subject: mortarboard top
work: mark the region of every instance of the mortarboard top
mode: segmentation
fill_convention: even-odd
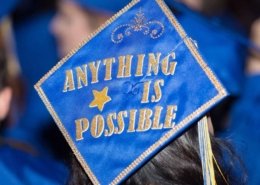
[[[162,0],[134,0],[111,18],[77,49],[73,51],[46,74],[35,86],[40,96],[59,127],[80,163],[94,184],[118,184],[127,178],[164,147],[171,142],[227,95],[226,91],[198,52],[195,45],[182,28],[174,16]]]

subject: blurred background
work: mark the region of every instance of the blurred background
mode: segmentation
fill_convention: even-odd
[[[47,111],[33,87],[35,83],[63,57],[84,40],[103,23],[119,10],[131,1],[125,0],[1,0],[0,5],[0,79],[0,178],[1,184],[66,184],[69,174],[69,164],[72,153],[63,137]],[[248,175],[248,181],[250,185],[260,184],[260,158],[260,93],[260,0],[166,0],[167,4],[180,22],[190,37],[195,40],[202,55],[230,93],[230,97],[224,102],[212,110],[211,115],[213,122],[216,136],[226,139],[232,143],[235,150],[245,165]]]

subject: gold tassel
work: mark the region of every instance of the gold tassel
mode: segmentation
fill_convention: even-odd
[[[208,127],[208,123],[207,116],[204,116],[198,123],[198,133],[199,139],[200,153],[202,166],[203,174],[204,185],[217,185],[215,177],[215,174],[213,160],[213,154],[211,144],[210,136]]]

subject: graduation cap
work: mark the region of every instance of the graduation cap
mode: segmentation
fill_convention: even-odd
[[[134,0],[115,15],[93,34],[75,50],[62,60],[45,75],[35,86],[41,98],[63,134],[83,168],[94,184],[118,184],[125,180],[145,163],[202,117],[215,105],[227,96],[227,92],[199,53],[194,43],[185,32],[174,16],[162,0]],[[199,131],[202,163],[205,182],[210,179],[214,181],[214,172],[212,172],[212,159],[210,163],[204,158],[213,154],[206,149],[210,148],[209,135],[202,133],[208,133],[205,118],[200,121]]]

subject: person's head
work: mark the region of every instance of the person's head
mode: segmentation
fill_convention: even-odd
[[[75,0],[60,0],[58,4],[58,12],[54,18],[51,25],[52,34],[53,33],[57,40],[59,52],[62,57],[70,52],[69,51],[77,46],[103,23],[110,17],[112,13],[111,14],[107,12],[90,9],[85,6],[81,5]]]
[[[186,185],[203,184],[203,177],[200,156],[198,136],[198,133],[196,125],[176,140],[172,142],[160,152],[151,160],[142,167],[134,174],[126,180],[123,184],[128,185],[158,184],[169,185]],[[231,147],[228,143],[214,137],[211,137],[212,147],[215,158],[221,170],[221,173],[216,164],[215,163],[214,167],[217,185],[224,185],[228,184],[241,185],[246,184],[246,177],[245,172],[238,157],[233,152]],[[72,159],[71,173],[69,185],[90,185],[92,184],[82,168],[75,158]]]
[[[4,50],[2,46],[0,46],[0,121],[2,121],[7,115],[10,107],[10,103],[12,95],[12,91],[8,84],[8,78],[7,61],[5,55],[5,54]]]

